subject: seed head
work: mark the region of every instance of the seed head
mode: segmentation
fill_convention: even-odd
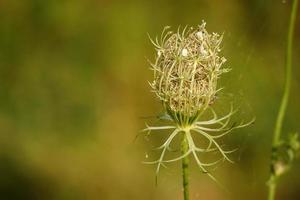
[[[214,102],[218,91],[217,82],[221,74],[230,70],[221,66],[226,62],[225,58],[219,55],[222,36],[216,33],[208,33],[205,27],[206,23],[202,21],[202,24],[195,28],[191,27],[186,27],[181,31],[179,27],[176,33],[168,31],[169,27],[165,27],[160,39],[156,38],[156,41],[151,40],[156,48],[157,54],[155,62],[152,66],[154,73],[154,79],[151,86],[156,95],[163,103],[168,113],[175,121],[188,124],[196,120],[203,111]]]
[[[227,60],[220,55],[220,44],[223,37],[215,33],[208,33],[203,22],[200,26],[196,27],[184,28],[181,32],[180,27],[176,33],[168,31],[169,27],[166,27],[160,37],[154,41],[150,38],[155,47],[157,52],[155,62],[151,65],[154,72],[154,79],[150,84],[157,97],[162,101],[167,113],[161,119],[166,119],[172,121],[172,125],[156,126],[148,126],[144,129],[149,135],[151,131],[172,130],[172,131],[162,145],[156,148],[162,152],[157,160],[146,162],[148,164],[156,164],[156,174],[158,175],[160,168],[167,163],[178,161],[190,156],[194,158],[199,168],[206,174],[215,181],[218,182],[216,178],[209,172],[208,168],[214,166],[220,162],[225,160],[232,162],[228,155],[236,150],[225,150],[220,144],[218,140],[232,132],[233,130],[245,127],[253,123],[255,118],[247,123],[242,122],[238,123],[231,123],[231,118],[236,111],[231,107],[230,111],[225,115],[219,117],[213,108],[207,109],[215,102],[218,91],[217,82],[220,76],[230,69],[221,67]],[[182,145],[182,150],[180,155],[166,160],[165,155],[173,150],[170,146],[178,135],[181,135]],[[221,159],[211,162],[205,162],[197,155],[200,154],[212,153],[221,155]],[[201,114],[207,110],[211,111],[212,116],[210,119],[200,118]],[[206,144],[202,143],[198,144],[194,138],[194,134],[209,142]],[[299,145],[294,138],[291,146],[298,150]]]

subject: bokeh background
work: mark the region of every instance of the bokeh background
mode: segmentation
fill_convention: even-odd
[[[266,199],[270,151],[273,128],[283,88],[286,36],[291,0],[205,0],[201,1],[191,0],[181,1],[158,0],[0,0],[0,200],[91,200],[95,199],[108,200],[154,200],[182,199],[180,163],[171,164],[167,170],[163,169],[155,186],[155,167],[141,164],[146,158],[152,145],[160,143],[160,134],[149,139],[142,137],[135,138],[146,122],[154,125],[157,121],[152,117],[162,112],[161,105],[150,90],[148,83],[152,76],[147,59],[154,59],[155,52],[146,34],[153,36],[159,35],[165,25],[170,25],[175,29],[180,25],[196,25],[205,19],[208,31],[224,33],[223,52],[228,61],[227,65],[234,69],[222,78],[220,85],[225,87],[215,106],[217,113],[224,113],[229,110],[230,101],[239,109],[236,120],[248,120],[256,115],[256,123],[250,127],[238,130],[226,139],[228,146],[240,148],[231,158],[237,163],[233,164],[223,163],[212,172],[229,191],[225,191],[198,170],[194,165],[191,170],[191,199],[221,200]],[[298,16],[295,36],[292,92],[283,129],[285,136],[292,131],[300,130],[299,116],[300,112],[300,57],[300,16]],[[300,200],[299,160],[288,174],[283,177],[278,189],[278,199],[287,200]]]

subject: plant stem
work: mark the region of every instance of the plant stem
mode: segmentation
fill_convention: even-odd
[[[290,90],[291,80],[292,59],[292,53],[293,37],[294,33],[297,10],[297,8],[298,0],[294,0],[293,3],[288,32],[287,37],[286,59],[286,67],[285,82],[284,95],[283,95],[280,107],[278,114],[276,123],[275,128],[273,140],[273,144],[278,144],[280,137],[282,126],[283,121],[288,102]]]
[[[281,133],[283,121],[285,114],[288,102],[290,91],[291,82],[292,64],[292,56],[293,38],[295,26],[297,11],[298,4],[298,0],[294,0],[293,2],[292,9],[290,17],[289,26],[287,36],[286,58],[286,62],[285,63],[286,67],[285,80],[284,92],[279,110],[275,126],[272,145],[272,149],[275,149],[280,142]],[[277,185],[275,178],[276,180],[276,175],[272,169],[271,173],[269,183],[269,189],[268,200],[274,200],[275,198],[276,187]],[[272,165],[275,163],[272,163],[271,168],[275,167],[273,166]]]
[[[183,192],[184,200],[189,200],[189,180],[188,176],[189,174],[188,170],[189,166],[189,160],[188,156],[185,156],[182,160],[182,167],[183,185]],[[187,133],[185,132],[183,136],[181,147],[182,156],[183,155],[188,151],[189,147],[188,148],[188,143],[186,135]]]
[[[274,183],[270,183],[269,188],[268,200],[275,200],[275,198],[276,184]],[[272,177],[270,181],[273,182],[276,180],[271,180],[275,178],[273,175],[271,175]]]

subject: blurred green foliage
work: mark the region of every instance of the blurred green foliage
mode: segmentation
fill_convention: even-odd
[[[179,165],[174,165],[161,173],[158,186],[154,184],[154,168],[140,164],[151,144],[141,137],[134,143],[134,138],[145,122],[156,123],[147,117],[158,114],[161,110],[160,104],[151,92],[147,82],[152,76],[147,59],[152,59],[154,54],[153,48],[148,40],[147,33],[153,36],[160,33],[164,25],[171,25],[174,29],[181,25],[196,25],[205,19],[209,31],[224,32],[223,53],[233,71],[225,75],[221,81],[225,88],[216,105],[217,111],[221,113],[226,111],[231,101],[241,110],[236,119],[256,117],[256,124],[249,128],[237,131],[228,138],[230,145],[239,147],[239,151],[233,157],[237,164],[222,164],[213,172],[230,191],[229,195],[194,167],[191,173],[191,199],[264,199],[266,195],[266,183],[268,176],[273,127],[283,87],[284,59],[286,31],[291,3],[289,0],[284,1],[258,0],[251,1],[231,0],[222,1],[212,0],[197,1],[193,0],[182,1],[94,0],[1,0],[0,6],[0,199],[103,199],[107,200],[122,199],[181,199],[181,182]],[[299,93],[300,85],[299,56],[300,26],[297,26],[294,50],[294,65],[292,91],[284,127],[284,133],[299,129],[300,97]],[[299,199],[300,176],[298,172],[299,161],[279,186],[279,199]],[[159,142],[160,136],[153,140]]]

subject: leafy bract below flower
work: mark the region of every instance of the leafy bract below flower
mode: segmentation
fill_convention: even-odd
[[[207,167],[212,166],[223,160],[227,160],[231,162],[227,154],[234,151],[227,151],[222,149],[217,140],[230,132],[234,129],[245,127],[253,122],[239,124],[230,126],[230,117],[236,112],[231,109],[229,113],[222,117],[218,117],[211,107],[216,100],[216,96],[220,89],[217,85],[218,80],[222,74],[228,72],[229,68],[224,68],[223,65],[226,61],[225,57],[220,56],[220,45],[223,37],[216,33],[208,33],[205,27],[206,23],[204,22],[196,28],[190,27],[186,27],[182,30],[178,29],[176,33],[169,31],[169,27],[165,27],[160,38],[154,40],[150,39],[157,51],[155,62],[151,64],[154,75],[154,79],[150,84],[153,91],[163,104],[168,118],[172,121],[174,125],[154,127],[147,127],[144,131],[149,131],[169,129],[173,131],[164,143],[158,148],[162,151],[159,159],[155,161],[145,163],[152,164],[157,164],[157,174],[162,164],[180,160],[187,156],[191,155],[195,158],[196,162],[202,171],[206,173],[215,180],[213,176],[208,172]],[[178,157],[170,160],[164,159],[166,152],[170,150],[170,145],[174,138],[180,133],[188,143],[188,150]],[[202,162],[198,153],[216,152],[220,152],[221,158],[215,162],[207,163]],[[202,148],[197,147],[193,139],[193,134],[198,134],[208,141],[208,145]],[[206,121],[201,121],[202,114],[207,110],[211,110],[213,114],[213,118]]]

